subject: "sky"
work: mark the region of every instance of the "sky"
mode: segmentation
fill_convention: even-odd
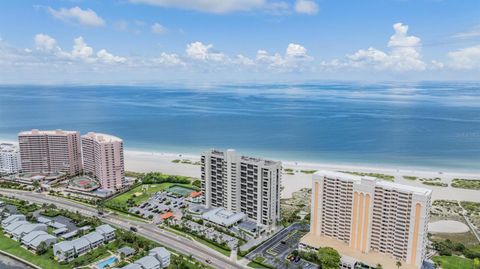
[[[449,80],[480,80],[480,1],[475,0],[235,0],[58,0],[0,1],[0,84],[71,83],[89,84],[100,83],[214,82],[295,81],[338,80],[388,81]]]

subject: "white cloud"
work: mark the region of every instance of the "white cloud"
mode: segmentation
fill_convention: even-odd
[[[206,61],[204,60],[218,61],[216,62],[222,61],[226,59],[226,57],[223,53],[215,52],[210,52],[214,45],[210,44],[206,45],[199,41],[188,44],[187,45],[186,52],[187,56],[193,59],[197,60],[201,60]]]
[[[238,54],[233,61],[234,64],[238,64],[246,66],[252,66],[256,64],[255,61],[241,54]]]
[[[75,39],[74,40],[74,44],[73,49],[71,53],[72,57],[77,58],[86,59],[90,58],[93,54],[93,48],[88,46],[84,41],[83,37],[79,37]]]
[[[65,51],[60,48],[54,38],[45,34],[39,34],[35,35],[34,40],[36,49],[39,51],[52,56],[50,59],[53,62],[57,60],[65,61],[80,60],[87,63],[96,63],[94,62],[110,64],[119,63],[124,63],[128,60],[124,57],[116,56],[109,52],[105,49],[102,49],[97,52],[95,57],[94,53],[94,49],[88,45],[81,36],[74,39],[74,44],[71,52]]]
[[[167,29],[162,25],[158,23],[154,23],[153,25],[152,23],[151,29],[153,33],[160,34],[165,33]]]
[[[124,63],[126,62],[126,58],[118,56],[116,56],[108,52],[107,50],[103,49],[99,51],[98,50],[97,55],[98,59],[102,62],[109,64],[120,63]]]
[[[247,11],[262,7],[267,2],[264,0],[130,0],[130,2],[135,3],[139,3],[163,7],[173,7],[178,8],[195,10],[204,12],[215,13],[226,13],[238,11]]]
[[[458,33],[452,36],[455,38],[462,39],[468,39],[473,38],[480,37],[480,25],[476,25],[469,31]]]
[[[450,66],[455,69],[473,69],[480,68],[480,45],[470,47],[457,50],[458,51],[449,52],[448,55],[451,61]]]
[[[35,35],[34,39],[36,48],[39,50],[46,51],[50,51],[57,50],[58,48],[57,43],[55,39],[45,34],[41,33],[36,35]]]
[[[91,9],[82,9],[77,6],[69,9],[65,8],[61,8],[57,10],[53,9],[54,8],[48,7],[49,13],[54,17],[63,21],[89,26],[103,26],[106,22]]]
[[[303,60],[308,59],[311,57],[307,55],[307,49],[304,47],[298,44],[290,43],[287,47],[285,54],[286,59],[287,58],[294,59],[301,59]]]
[[[383,70],[407,71],[424,70],[426,69],[426,65],[423,61],[420,53],[421,45],[421,39],[415,36],[408,36],[408,26],[401,23],[397,23],[393,25],[395,33],[390,38],[388,45],[390,52],[385,52],[371,47],[366,50],[362,49],[359,50],[353,54],[347,56],[348,66],[355,67],[372,67],[376,69]]]
[[[318,5],[315,1],[311,0],[297,0],[295,4],[295,11],[298,13],[312,15],[317,14],[319,10],[319,6]]]
[[[154,63],[162,65],[171,66],[185,66],[186,64],[187,63],[183,62],[177,54],[170,54],[163,52],[160,56],[160,57],[153,59]]]
[[[306,62],[313,60],[313,58],[307,54],[307,49],[301,45],[292,43],[290,43],[287,47],[283,56],[278,53],[271,54],[264,50],[257,50],[256,61],[261,64],[266,64],[271,68],[282,70],[288,70],[301,69]]]

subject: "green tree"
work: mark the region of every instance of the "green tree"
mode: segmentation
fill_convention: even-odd
[[[194,180],[192,183],[192,185],[197,187],[200,188],[201,186],[201,181],[199,180]]]
[[[41,242],[38,247],[37,246],[36,253],[37,255],[41,255],[47,252],[48,250],[48,246],[45,242]]]
[[[381,264],[377,264],[375,268],[376,269],[383,269],[383,266]]]
[[[473,262],[473,268],[476,269],[480,269],[480,258],[475,258]]]
[[[337,269],[339,265],[340,261],[340,254],[334,249],[330,247],[319,248],[317,255],[318,255],[318,259],[322,269]]]
[[[397,261],[396,264],[397,268],[400,268],[402,265],[403,264],[399,261]]]
[[[35,189],[39,189],[41,185],[39,181],[38,180],[34,180],[32,184]]]

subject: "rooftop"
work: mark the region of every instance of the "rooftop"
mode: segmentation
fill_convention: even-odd
[[[109,225],[108,224],[104,224],[99,226],[96,229],[96,231],[102,234],[103,234],[107,233],[106,234],[110,233],[115,232],[115,229]]]
[[[16,144],[10,143],[0,143],[0,151],[3,152],[18,152],[18,148]]]
[[[92,232],[83,236],[83,238],[87,239],[90,243],[94,243],[105,240],[104,239],[104,237],[98,232]]]
[[[134,249],[130,247],[127,246],[123,247],[117,250],[118,253],[121,253],[125,255],[125,256],[129,256],[135,253],[135,249]]]
[[[145,256],[135,261],[134,263],[138,264],[145,268],[153,268],[157,267],[158,264],[160,264],[160,261],[154,257],[152,256]]]
[[[202,215],[203,218],[210,221],[223,226],[230,226],[244,219],[247,216],[243,213],[235,213],[227,210],[223,208],[215,208],[207,212]]]
[[[89,138],[94,140],[100,143],[101,143],[122,142],[123,140],[115,136],[107,134],[101,133],[90,132],[85,135],[82,136],[82,138]]]
[[[90,241],[83,237],[81,237],[71,241],[72,245],[76,248],[74,249],[80,249],[90,245]]]
[[[38,228],[43,227],[46,231],[47,227],[45,224],[37,223],[34,224],[30,223],[26,223],[16,228],[13,232],[14,235],[21,235],[29,233],[33,231]]]
[[[25,235],[22,239],[22,241],[28,243],[37,237],[43,234],[48,234],[44,231],[33,231]]]
[[[240,156],[240,160],[246,162],[257,164],[262,164],[266,166],[277,165],[281,165],[281,162],[279,161],[267,160],[262,158],[258,158],[246,156]],[[237,155],[236,151],[233,149],[228,149],[226,153],[222,151],[214,149],[211,149],[209,152],[214,155],[218,155],[223,157],[230,154],[233,154],[233,156]]]
[[[387,181],[368,176],[361,176],[340,172],[323,170],[319,170],[314,175],[314,179],[320,177],[335,178],[339,178],[349,180],[358,183],[363,179],[368,179],[376,181],[376,185],[388,189],[395,189],[423,195],[430,195],[432,191],[430,189],[401,184]]]
[[[133,263],[131,264],[129,264],[121,268],[124,269],[143,269],[139,264]]]
[[[78,133],[78,131],[67,131],[59,129],[55,130],[43,130],[33,129],[29,131],[23,131],[19,133],[19,136],[38,135],[64,135]]]
[[[170,252],[168,251],[163,247],[157,247],[155,248],[154,248],[149,251],[149,255],[158,255],[160,257],[166,257],[170,256]]]
[[[61,242],[60,242],[56,244],[55,243],[55,247],[59,249],[64,252],[69,251],[73,249],[73,245],[72,241],[63,241]]]
[[[66,239],[72,238],[73,237],[78,234],[78,231],[76,230],[73,231],[62,235],[61,238]]]
[[[56,237],[53,236],[49,234],[43,234],[37,237],[29,243],[32,246],[36,248],[37,247],[43,242],[45,242],[47,240],[56,240]]]

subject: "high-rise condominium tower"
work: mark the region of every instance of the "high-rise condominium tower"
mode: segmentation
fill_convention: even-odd
[[[102,188],[106,189],[117,190],[123,187],[125,179],[124,166],[124,161],[123,142],[120,138],[110,135],[91,132],[82,136],[82,146],[84,166],[84,173],[94,177],[99,181]]]
[[[20,156],[18,147],[13,144],[9,143],[1,143],[0,146],[0,173],[17,173],[20,169],[21,165],[20,160]]]
[[[243,212],[251,219],[256,221],[260,225],[274,226],[280,218],[280,193],[281,171],[281,162],[267,160],[237,155],[234,150],[228,150],[224,152],[213,150],[202,153],[201,161],[202,165],[201,171],[202,191],[204,194],[204,202],[207,207],[222,207],[234,212]]]
[[[64,172],[70,175],[76,175],[82,172],[82,166],[80,136],[79,132],[75,131],[65,131],[61,130],[49,131],[41,131],[34,129],[34,130],[22,132],[18,134],[22,172]]]
[[[369,177],[362,177],[336,172],[321,171],[313,174],[311,224],[310,232],[301,240],[302,244],[316,248],[328,242],[339,243],[338,249],[341,254],[353,257],[374,266],[384,260],[383,268],[395,267],[395,261],[399,260],[410,268],[420,268],[425,256],[427,240],[427,226],[429,218],[431,195],[431,190],[388,182]]]

